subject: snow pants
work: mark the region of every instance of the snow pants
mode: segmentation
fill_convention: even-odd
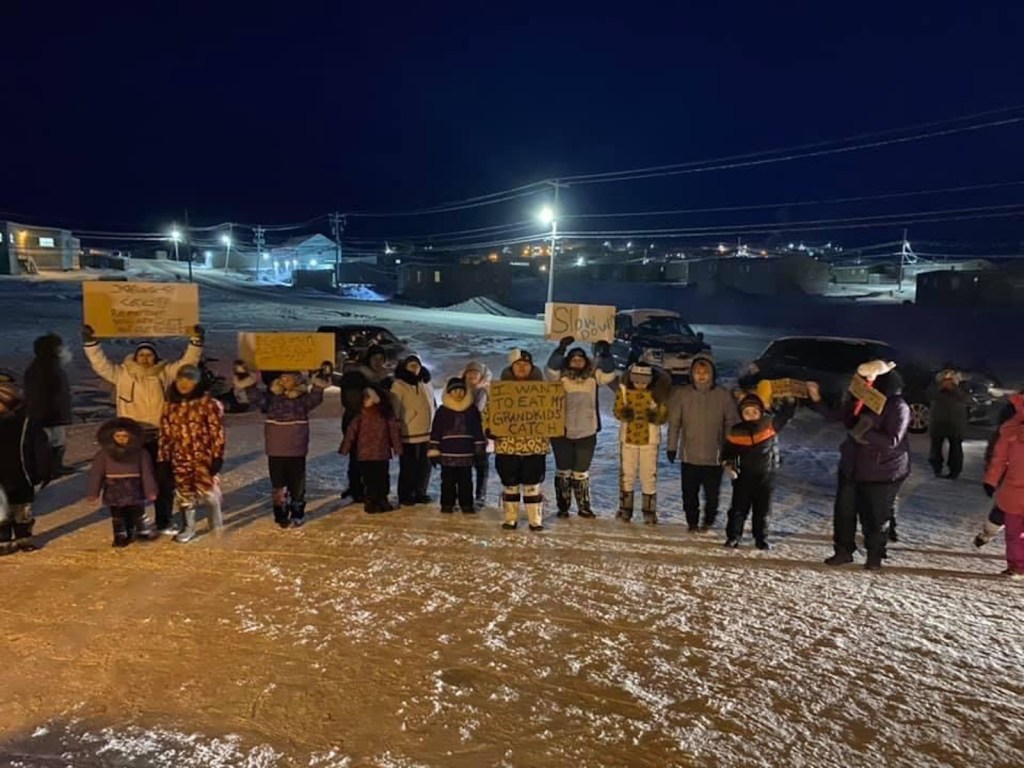
[[[1013,514],[1005,514],[1005,525],[1006,557],[1008,569],[1012,572],[1018,574],[1024,574],[1024,516]]]
[[[503,486],[504,524],[513,525],[518,522],[520,501],[525,507],[529,523],[533,527],[542,525],[543,513],[543,497],[541,488],[546,474],[546,454],[519,455],[495,454],[495,467]]]
[[[880,559],[886,555],[886,525],[891,516],[895,501],[903,482],[860,482],[844,476],[840,471],[834,507],[834,531],[833,542],[836,553],[853,554],[856,550],[855,538],[857,524],[859,519],[869,560]]]
[[[431,476],[431,465],[427,455],[429,446],[427,442],[421,443],[403,443],[399,464],[398,493],[400,503],[404,505],[416,504],[418,499],[426,496]]]
[[[365,512],[372,513],[390,511],[391,507],[388,498],[390,490],[389,461],[359,461],[359,469],[365,490]]]
[[[575,439],[563,438],[552,438],[551,443],[556,465],[555,487],[557,504],[560,516],[566,516],[571,507],[573,494],[575,493],[579,512],[585,517],[591,515],[589,473],[596,447],[597,439],[596,435]]]
[[[290,520],[300,524],[304,521],[305,513],[306,471],[306,456],[291,457],[268,456],[268,467],[272,488],[273,511],[275,520],[281,526]]]
[[[473,489],[473,467],[469,466],[464,467],[442,466],[441,471],[441,495],[440,504],[442,512],[452,512],[457,501],[462,512],[468,514],[475,513]]]
[[[956,478],[961,474],[964,462],[964,456],[961,436],[940,431],[933,431],[930,437],[930,448],[929,463],[937,476],[941,474],[944,464],[948,465],[950,478]],[[948,456],[944,458],[944,446],[948,442]]]
[[[702,525],[709,528],[714,524],[718,510],[723,469],[720,465],[708,466],[683,463],[681,473],[683,507],[688,526],[691,530],[697,527],[700,520],[700,492],[703,487],[705,499],[704,516]]]
[[[633,493],[638,473],[642,493],[649,496],[657,493],[657,476],[658,444],[639,446],[620,443],[620,491],[628,493]]]
[[[110,510],[114,543],[123,545],[129,543],[138,536],[148,537],[149,531],[145,518],[144,507],[140,505],[131,505],[127,506],[111,506]]]
[[[727,539],[741,541],[748,513],[752,512],[752,532],[756,542],[766,541],[771,510],[772,497],[774,486],[774,472],[761,475],[742,473],[733,483],[732,503],[728,512],[727,531]]]

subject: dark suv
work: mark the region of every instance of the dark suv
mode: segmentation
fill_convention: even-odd
[[[611,345],[612,358],[618,367],[623,368],[634,362],[641,362],[661,368],[670,373],[676,381],[688,379],[693,356],[699,353],[711,354],[711,345],[706,342],[702,333],[697,333],[674,311],[658,309],[633,309],[618,312],[615,317],[615,338]]]
[[[334,333],[336,354],[335,367],[335,378],[339,379],[347,362],[361,361],[370,347],[375,345],[383,348],[386,356],[386,367],[391,371],[401,359],[413,353],[405,341],[383,327],[368,325],[345,325],[341,326],[322,326],[317,329],[318,333]]]
[[[838,407],[847,392],[850,380],[861,363],[876,359],[893,360],[899,364],[898,369],[905,382],[903,395],[911,410],[911,432],[920,434],[929,431],[932,387],[937,371],[917,363],[884,342],[864,339],[808,336],[781,338],[771,342],[761,355],[740,372],[738,385],[745,389],[752,388],[760,381],[786,378],[819,382],[824,402],[833,407]],[[965,375],[965,385],[971,393],[970,417],[973,422],[986,422],[991,419],[997,399],[992,390],[1000,384],[986,374],[961,370]]]

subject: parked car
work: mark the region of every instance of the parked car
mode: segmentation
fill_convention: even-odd
[[[394,369],[399,361],[413,353],[406,340],[400,338],[384,327],[370,325],[346,325],[342,326],[322,326],[317,329],[317,333],[333,333],[335,337],[335,381],[339,380],[346,363],[354,361],[361,361],[370,347],[376,345],[383,348],[386,356],[386,366],[389,371]]]
[[[637,361],[661,368],[669,372],[676,381],[688,379],[692,358],[699,353],[711,353],[711,345],[705,342],[703,334],[695,332],[676,312],[660,309],[633,309],[618,312],[615,317],[615,338],[611,346],[612,357],[617,367],[623,368]]]
[[[895,360],[905,382],[904,397],[911,410],[911,432],[918,434],[927,432],[930,424],[930,405],[937,369],[922,365],[884,342],[868,339],[807,336],[779,338],[771,342],[758,358],[741,370],[738,382],[741,388],[750,389],[763,379],[791,378],[803,381],[816,381],[820,384],[823,399],[832,407],[838,407],[847,392],[850,380],[861,363],[876,359]],[[971,394],[969,417],[973,423],[989,423],[998,407],[1001,394],[1000,383],[989,373],[959,369],[964,375],[964,385]]]

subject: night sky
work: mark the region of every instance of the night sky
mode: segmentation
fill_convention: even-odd
[[[0,214],[94,229],[160,227],[187,208],[195,222],[291,222],[338,210],[400,210],[459,200],[546,178],[713,158],[914,125],[1024,104],[1024,3],[947,0],[859,3],[438,3],[162,3],[158,12],[145,3],[4,3],[0,68],[4,75]],[[1024,179],[1024,123],[882,149],[743,170],[713,172],[566,190],[564,211],[582,213],[773,203]],[[744,214],[699,214],[671,219],[673,225],[695,226],[1024,202],[1024,186],[957,195]],[[352,222],[349,227],[369,235],[445,230],[526,219],[540,200],[522,199],[502,208],[417,220]],[[1020,216],[979,225],[965,223],[939,234],[978,238],[978,225],[1010,242],[1022,240]],[[639,222],[595,221],[586,227],[627,227]]]

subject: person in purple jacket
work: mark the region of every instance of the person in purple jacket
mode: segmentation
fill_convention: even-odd
[[[901,486],[910,473],[908,432],[910,423],[910,410],[902,395],[903,382],[893,363],[873,361],[859,366],[858,375],[887,399],[879,415],[871,411],[859,400],[852,400],[839,410],[831,410],[822,401],[820,389],[815,382],[808,382],[808,393],[817,410],[830,419],[843,422],[848,434],[840,448],[840,461],[834,511],[834,554],[825,560],[826,565],[839,566],[854,562],[856,525],[859,517],[867,551],[866,570],[879,570],[886,555],[886,524]]]
[[[90,502],[96,503],[101,498],[110,509],[113,532],[113,547],[126,547],[137,537],[152,538],[155,534],[147,525],[144,513],[145,504],[156,501],[159,490],[151,458],[144,449],[145,435],[142,425],[132,419],[122,417],[106,421],[96,433],[100,449],[93,460],[88,483],[88,497]]]
[[[283,529],[302,526],[305,522],[306,462],[309,445],[309,414],[323,402],[324,390],[330,383],[333,366],[325,361],[308,386],[301,372],[284,372],[274,380],[265,392],[259,392],[254,380],[246,392],[248,402],[259,403],[266,414],[264,433],[269,472],[272,488],[273,513],[275,522]]]
[[[476,512],[473,489],[473,472],[475,457],[486,454],[486,439],[483,431],[481,414],[474,403],[474,399],[467,394],[467,384],[463,378],[457,377],[448,380],[442,400],[442,405],[435,413],[430,436],[428,455],[431,463],[441,467],[441,513],[453,513],[456,499],[463,514],[471,514]]]

